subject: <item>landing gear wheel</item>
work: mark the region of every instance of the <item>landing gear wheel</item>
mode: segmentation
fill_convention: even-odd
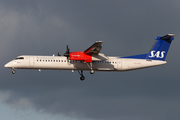
[[[83,76],[80,77],[81,81],[82,81],[86,78]]]
[[[94,74],[94,70],[92,70],[91,69],[90,74]]]
[[[12,74],[15,74],[17,72],[14,70],[12,70]]]
[[[81,75],[80,79],[82,82],[85,78],[83,74],[83,70],[79,71],[78,69],[78,73]]]
[[[81,75],[80,79],[82,82],[85,78],[83,74],[83,70],[79,71],[78,69],[78,73]]]

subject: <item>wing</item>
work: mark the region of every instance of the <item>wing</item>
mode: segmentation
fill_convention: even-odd
[[[104,42],[102,41],[96,41],[93,45],[84,51],[84,53],[94,55],[98,55],[102,47],[101,44]]]

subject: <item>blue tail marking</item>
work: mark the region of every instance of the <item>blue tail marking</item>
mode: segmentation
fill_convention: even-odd
[[[120,58],[129,58],[140,59],[155,60],[160,60],[165,61],[165,59],[167,55],[170,45],[172,41],[173,39],[174,41],[174,37],[175,35],[173,34],[170,34],[166,35],[162,37],[155,37],[156,41],[157,40],[152,48],[149,52],[150,53],[144,54],[131,56],[123,57]]]

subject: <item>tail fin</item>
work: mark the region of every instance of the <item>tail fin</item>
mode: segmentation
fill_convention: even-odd
[[[145,54],[137,55],[122,57],[120,58],[127,58],[140,59],[155,60],[160,60],[165,61],[166,56],[168,52],[170,45],[172,41],[173,39],[174,41],[174,37],[175,35],[173,34],[169,34],[167,35],[166,35],[162,37],[155,37],[156,41],[157,40],[150,51],[148,52],[150,53]]]
[[[157,40],[154,45],[150,51],[146,56],[146,59],[153,60],[160,60],[165,61],[166,56],[168,52],[170,45],[172,41],[173,39],[174,41],[174,38],[175,34],[169,34],[167,35],[166,35],[162,37],[155,37],[156,41]]]

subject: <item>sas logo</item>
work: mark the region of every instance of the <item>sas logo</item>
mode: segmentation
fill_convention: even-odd
[[[158,51],[157,52],[156,51],[151,51],[151,56],[149,56],[150,58],[156,57],[156,58],[164,58],[165,51],[162,51],[162,52]],[[155,52],[156,52],[156,53]]]

